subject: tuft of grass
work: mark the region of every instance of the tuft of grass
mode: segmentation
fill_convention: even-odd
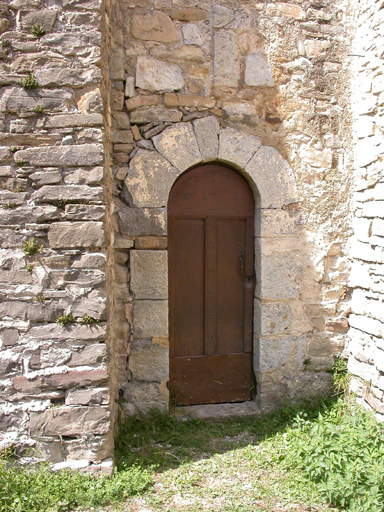
[[[44,245],[39,243],[34,236],[33,238],[23,240],[22,245],[22,249],[25,255],[33,255],[41,252],[44,246]]]
[[[32,469],[24,469],[13,467],[6,467],[0,464],[0,512],[36,512],[67,511],[79,507],[97,507],[122,502],[129,497],[144,491],[150,484],[152,480],[148,472],[136,466],[128,467],[119,472],[115,472],[112,477],[102,476],[85,475],[75,471],[64,470],[55,473],[50,470],[48,465],[41,465]]]
[[[1,208],[2,207],[4,209],[13,209],[17,207],[17,204],[9,202],[2,204]]]
[[[26,270],[31,273],[33,271],[34,265],[29,263],[27,264],[26,265]]]
[[[70,314],[60,315],[56,318],[55,322],[61,324],[59,325],[65,326],[76,322],[76,319],[73,317],[71,313],[68,313]]]
[[[79,321],[80,324],[85,325],[90,325],[96,323],[97,321],[93,318],[86,314],[84,314]]]
[[[344,396],[344,395],[348,394],[348,390],[350,381],[350,375],[348,372],[348,359],[338,354],[335,358],[331,368],[331,372],[333,377],[333,385],[336,395]]]
[[[44,302],[45,298],[44,300],[44,297],[39,294],[37,294],[35,298],[36,301],[41,303]]]
[[[22,88],[27,89],[33,89],[38,87],[38,83],[33,73],[31,72],[29,75],[20,81],[19,84]]]
[[[38,24],[34,24],[31,30],[31,34],[38,38],[39,38],[45,35],[46,33],[45,29],[41,26]]]
[[[33,111],[37,114],[43,114],[44,112],[40,104],[37,103],[34,108]]]
[[[10,48],[11,46],[11,42],[8,40],[2,40],[1,42],[1,46],[4,48]]]
[[[16,162],[19,167],[23,167],[26,163],[24,160],[20,160]]]

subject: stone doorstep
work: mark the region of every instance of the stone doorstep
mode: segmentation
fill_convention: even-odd
[[[261,417],[261,412],[255,401],[246,401],[248,402],[236,403],[208,404],[177,407],[170,413],[180,420],[184,421],[190,418],[207,419],[219,419],[241,417]]]

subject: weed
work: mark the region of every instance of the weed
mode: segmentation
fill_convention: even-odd
[[[6,461],[10,459],[15,457],[17,449],[16,445],[12,444],[9,444],[4,448],[0,450],[0,461]],[[1,466],[1,462],[0,464]]]
[[[30,264],[26,264],[26,270],[31,273],[33,271],[34,265]]]
[[[40,104],[37,103],[34,108],[33,111],[37,114],[43,114],[44,112]]]
[[[36,301],[41,303],[44,302],[45,298],[44,300],[44,297],[39,294],[37,294],[35,298]]]
[[[19,167],[23,167],[26,163],[24,160],[20,160],[16,162]]]
[[[33,238],[23,240],[22,247],[22,249],[25,255],[33,255],[41,252],[44,246],[43,244],[39,244],[35,237],[31,237]]]
[[[21,148],[16,146],[12,146],[10,150],[11,150],[12,153],[14,153],[21,149]]]
[[[13,209],[17,207],[17,204],[15,203],[8,202],[3,204],[2,203],[2,208],[5,209]]]
[[[33,73],[31,71],[28,76],[20,81],[19,84],[22,88],[27,89],[33,89],[38,87],[38,83]]]
[[[11,46],[11,42],[8,40],[2,40],[1,42],[1,46],[4,48],[10,48]]]
[[[45,35],[46,33],[45,29],[38,24],[34,24],[31,30],[31,34],[38,38],[39,38]]]
[[[57,207],[57,208],[64,209],[66,204],[68,204],[68,200],[66,199],[59,199],[61,200],[56,200],[50,201],[50,204]]]
[[[13,467],[6,467],[0,463],[0,511],[31,512],[62,511],[71,510],[80,506],[90,508],[124,501],[130,496],[144,491],[152,481],[149,472],[136,466],[126,468],[120,472],[116,472],[112,477],[102,476],[85,475],[75,471],[63,470],[65,471],[52,472],[47,465],[40,465],[31,470]]]
[[[90,325],[96,323],[97,321],[93,318],[88,315],[84,314],[81,318],[79,322],[80,324],[85,325]]]
[[[333,385],[336,395],[344,395],[348,393],[348,389],[350,380],[350,376],[348,372],[348,360],[340,355],[337,355],[335,358],[331,368],[331,372],[333,376]]]
[[[378,423],[372,415],[355,405],[349,406],[340,398],[334,407],[319,413],[314,422],[299,417],[296,427],[288,432],[285,439],[286,446],[285,453],[285,465],[290,469],[301,472],[301,477],[316,483],[319,490],[330,504],[355,512],[382,512],[382,505],[384,501],[384,427]]]
[[[308,358],[303,361],[304,371],[306,371],[309,367],[310,366],[312,361],[310,360],[312,359]]]
[[[73,314],[70,313],[65,315],[60,315],[56,318],[55,322],[61,324],[59,325],[65,326],[76,322],[75,318],[71,315]]]

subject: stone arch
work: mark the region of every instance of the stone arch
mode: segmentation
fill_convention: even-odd
[[[257,399],[261,408],[273,403],[277,388],[276,378],[282,380],[275,370],[287,364],[292,365],[292,355],[304,351],[305,338],[290,330],[290,324],[301,307],[299,298],[301,270],[298,254],[287,248],[287,242],[275,238],[288,235],[291,239],[299,236],[297,230],[299,213],[296,206],[297,195],[294,177],[288,163],[275,148],[261,145],[261,139],[234,128],[221,128],[215,117],[210,116],[189,122],[175,123],[153,138],[155,151],[140,149],[130,162],[130,170],[125,181],[131,207],[120,213],[120,226],[125,235],[137,236],[134,226],[135,222],[151,220],[151,235],[166,236],[166,207],[172,186],[180,175],[196,165],[213,161],[224,163],[239,171],[247,180],[254,195],[257,210],[255,226],[255,265],[256,283],[254,309],[254,367],[257,383]],[[143,250],[135,248],[131,253],[130,273],[131,277],[131,290],[134,294],[133,309],[133,341],[130,354],[129,367],[133,378],[128,386],[126,398],[133,406],[130,410],[145,411],[153,407],[165,410],[169,406],[166,385],[168,378],[168,304],[167,255],[165,250]],[[147,383],[147,392],[135,393],[135,380]],[[287,302],[293,299],[295,312]],[[152,365],[151,371],[145,368],[150,360]]]

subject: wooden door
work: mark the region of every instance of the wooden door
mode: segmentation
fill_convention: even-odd
[[[177,405],[249,401],[252,376],[252,313],[254,282],[253,228],[254,222],[254,202],[252,193],[243,177],[229,168],[217,164],[201,165],[185,173],[175,184],[170,195],[168,205],[169,291],[170,327],[170,377],[169,386],[172,402]]]

